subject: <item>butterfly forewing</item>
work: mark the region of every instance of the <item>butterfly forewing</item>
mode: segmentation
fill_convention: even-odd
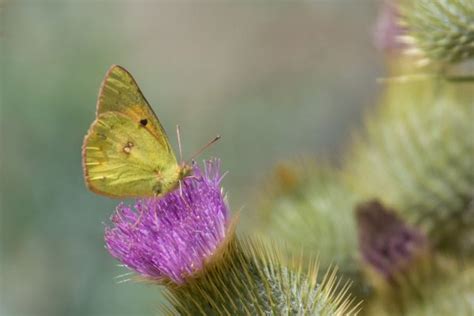
[[[110,111],[120,112],[134,120],[152,133],[171,155],[175,155],[169,143],[166,133],[159,120],[140,90],[136,82],[130,73],[122,67],[114,64],[108,71],[102,83],[99,93],[97,108],[97,115]]]

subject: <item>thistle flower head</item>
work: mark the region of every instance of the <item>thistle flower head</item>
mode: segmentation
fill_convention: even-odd
[[[364,261],[386,279],[391,280],[405,268],[412,264],[422,253],[426,253],[428,244],[426,236],[416,228],[405,223],[391,210],[386,208],[378,200],[372,200],[368,202],[357,205],[357,219],[359,231],[359,239],[361,254]]]
[[[229,219],[229,210],[220,186],[222,178],[220,171],[220,165],[218,160],[212,160],[206,163],[206,167],[203,171],[195,164],[193,168],[193,175],[184,179],[179,188],[163,197],[137,200],[133,207],[122,204],[117,207],[115,214],[111,218],[113,225],[105,229],[105,239],[106,247],[111,255],[128,267],[146,278],[156,280],[170,280],[179,284],[184,282],[185,278],[202,269],[207,259],[215,253],[226,236]]]
[[[408,52],[415,54],[421,54],[424,58],[419,62],[422,64],[434,61],[446,63],[454,63],[466,60],[474,57],[474,2],[470,0],[413,0],[403,7],[404,15],[404,19],[409,31],[406,40],[416,46],[416,49]]]

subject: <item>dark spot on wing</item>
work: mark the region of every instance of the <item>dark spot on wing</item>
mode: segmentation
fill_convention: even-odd
[[[147,125],[148,121],[147,119],[141,119],[140,122],[140,124],[144,127]]]

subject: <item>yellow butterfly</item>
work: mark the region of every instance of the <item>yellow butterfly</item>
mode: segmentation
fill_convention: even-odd
[[[98,97],[96,117],[84,139],[82,150],[83,167],[86,185],[94,192],[112,197],[141,197],[163,195],[175,189],[183,178],[191,174],[191,166],[183,162],[179,164],[172,149],[167,136],[158,118],[141,92],[136,82],[129,72],[120,66],[114,64],[108,71],[102,83]],[[210,144],[220,138],[216,137]]]

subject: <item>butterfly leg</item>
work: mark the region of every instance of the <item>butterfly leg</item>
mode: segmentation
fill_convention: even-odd
[[[134,228],[136,228],[140,222],[142,218],[143,212],[141,208],[141,206],[139,210],[139,215],[137,219],[133,225],[131,226]]]
[[[191,210],[192,212],[192,209],[188,202],[185,198],[183,194],[182,183],[182,182],[180,179],[178,182],[179,186],[180,196],[182,200],[190,212]]]
[[[155,196],[159,196],[163,191],[162,186],[160,183],[157,183],[153,188],[153,192]]]

